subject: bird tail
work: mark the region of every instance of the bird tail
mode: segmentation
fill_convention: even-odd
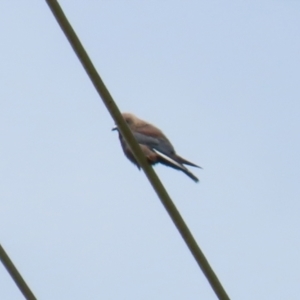
[[[159,162],[170,167],[174,168],[183,172],[189,177],[196,182],[199,182],[199,179],[193,174],[183,165],[181,161],[177,161],[181,159],[182,159],[187,165],[187,161],[181,158],[180,156],[178,160],[177,159],[178,157],[176,156],[176,160],[172,158],[171,158],[164,154],[154,149],[155,152],[159,158]],[[198,167],[198,166],[188,162],[190,164],[193,166]]]
[[[176,154],[176,159],[179,163],[184,164],[195,167],[200,168],[202,169],[203,168],[199,166],[181,157],[177,155]]]
[[[181,169],[182,173],[183,172],[189,177],[196,182],[199,182],[199,179],[192,173],[187,169]]]

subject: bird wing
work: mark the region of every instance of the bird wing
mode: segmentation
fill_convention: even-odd
[[[170,142],[164,134],[157,128],[149,124],[147,124],[142,127],[138,128],[138,130],[132,131],[135,137],[139,144],[147,146],[158,154],[159,153],[169,157],[169,161],[177,162],[175,163],[181,165],[186,164],[195,167],[201,168],[201,167],[181,157],[176,154],[174,148]],[[165,158],[166,162],[168,160]]]
[[[165,161],[165,164],[170,165],[181,170],[188,170],[185,167],[173,159],[159,151],[155,149],[153,149],[155,153]]]
[[[163,138],[159,138],[143,134],[139,132],[133,132],[133,134],[139,144],[146,146],[156,153],[161,159],[161,162],[167,165],[172,166],[178,169],[186,171],[187,169],[179,162],[172,158],[173,155],[174,157],[174,149],[173,147],[168,140]]]
[[[173,147],[169,141],[163,137],[157,137],[148,135],[138,132],[133,132],[133,134],[139,144],[141,144],[147,146],[152,149],[156,150],[161,153],[166,155],[169,156],[173,155],[175,152]]]

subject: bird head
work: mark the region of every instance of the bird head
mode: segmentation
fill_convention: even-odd
[[[133,129],[139,126],[140,120],[141,119],[139,119],[134,115],[130,113],[122,113],[122,117],[123,115],[124,120],[127,124],[129,127],[129,128]],[[118,126],[116,126],[112,128],[112,131],[118,131]]]

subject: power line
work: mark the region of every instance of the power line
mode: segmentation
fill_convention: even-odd
[[[108,90],[96,70],[93,64],[69,22],[60,6],[56,0],[46,0],[47,3],[53,14],[71,45],[73,49],[107,108],[126,141],[132,150],[137,161],[142,168],[151,184],[174,223],[191,252],[219,299],[226,300],[230,300],[227,294],[216,275],[210,266],[207,260],[173,202],[156,174],[152,168],[147,162],[139,146],[127,125],[123,119],[119,110]]]
[[[36,298],[17,269],[5,251],[1,244],[0,245],[0,259],[2,262],[4,266],[14,281],[24,296],[27,300],[36,300]]]

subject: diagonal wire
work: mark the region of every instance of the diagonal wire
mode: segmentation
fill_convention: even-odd
[[[229,300],[228,296],[198,245],[173,202],[156,174],[152,168],[147,162],[138,144],[134,138],[130,130],[122,117],[120,112],[112,97],[103,82],[92,63],[81,43],[66,17],[60,6],[56,0],[46,0],[48,5],[61,28],[91,80],[119,129],[132,150],[139,164],[142,168],[151,184],[174,223],[191,252],[210,284],[219,299],[225,300]]]
[[[36,298],[22,277],[5,251],[1,244],[0,245],[0,259],[2,262],[4,266],[22,293],[27,300],[36,300]]]

